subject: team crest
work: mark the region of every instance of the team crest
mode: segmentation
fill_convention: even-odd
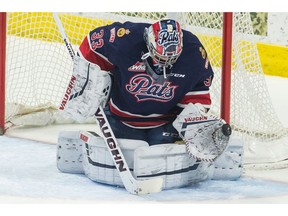
[[[199,47],[199,50],[201,54],[203,59],[206,59],[207,55],[205,49],[203,47]]]
[[[126,34],[129,34],[130,33],[129,29],[121,28],[119,30],[118,28],[117,35],[118,37],[122,37]]]
[[[152,78],[149,75],[145,74],[138,74],[134,76],[133,76],[130,81],[126,86],[126,91],[127,91],[132,94],[137,98],[137,101],[145,101],[149,100],[163,102],[167,102],[173,99],[175,95],[175,91],[178,86],[174,86],[171,82],[165,82],[162,84],[158,84],[154,83]]]

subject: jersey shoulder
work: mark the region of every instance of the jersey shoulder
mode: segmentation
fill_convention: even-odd
[[[203,45],[197,36],[192,33],[188,31],[183,31],[183,52],[188,56],[192,55],[201,59],[206,59],[207,55],[205,47]]]
[[[114,23],[96,28],[90,32],[88,36],[89,38],[90,47],[93,51],[98,53],[105,57],[113,64],[118,64],[125,55],[128,59],[132,55],[137,55],[137,57],[142,53],[138,51],[145,48],[145,43],[143,38],[144,32],[144,28],[150,25],[147,23],[140,23],[126,22],[122,23],[118,22],[114,22]]]
[[[148,28],[150,24],[146,23],[139,23],[129,22],[126,22],[122,23],[116,23],[112,26],[115,28],[116,35],[115,40],[116,44],[118,41],[122,43],[126,41],[129,44],[139,43],[143,42],[144,30],[147,26]]]
[[[178,60],[176,61],[180,60],[178,63],[185,66],[182,67],[190,68],[194,68],[195,70],[194,75],[195,73],[206,74],[213,74],[213,71],[210,64],[207,52],[205,48],[197,36],[192,33],[188,31],[183,30],[183,50]]]
[[[186,30],[182,30],[183,34],[183,40],[185,44],[188,44],[188,46],[203,46],[201,42],[197,36],[191,32]]]
[[[138,39],[143,40],[143,35],[145,26],[146,27],[150,25],[147,23],[140,23],[126,22],[122,23],[118,22],[115,22],[109,25],[98,27],[93,30],[89,33],[90,37],[90,39],[95,40],[99,39],[100,37],[105,41],[103,42],[112,43],[117,43],[118,41],[122,41],[128,38],[130,39],[131,37],[135,40]]]

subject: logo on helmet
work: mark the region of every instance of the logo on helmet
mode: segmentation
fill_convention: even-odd
[[[172,45],[178,45],[179,43],[179,38],[178,34],[175,30],[171,31],[169,31],[166,29],[160,31],[158,37],[159,37],[158,40],[158,44],[166,48]]]

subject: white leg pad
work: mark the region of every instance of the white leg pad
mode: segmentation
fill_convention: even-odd
[[[177,188],[189,185],[189,184],[199,182],[207,179],[218,180],[235,180],[241,177],[243,169],[243,140],[239,137],[231,136],[228,146],[224,153],[213,163],[201,161],[189,157],[184,145],[167,144],[154,146],[137,148],[134,155],[134,174],[138,179],[150,177],[162,176],[164,179],[163,189]]]
[[[144,141],[124,139],[117,139],[129,168],[134,176],[139,180],[153,177],[162,176],[164,179],[163,189],[177,188],[185,186],[208,179],[219,180],[234,180],[241,177],[243,168],[243,141],[238,137],[231,136],[227,149],[214,163],[206,162],[202,162],[193,158],[190,158],[185,149],[185,145],[169,144],[150,146]],[[123,187],[123,183],[115,166],[103,138],[92,135],[88,132],[79,132],[71,131],[69,132],[61,132],[58,139],[57,158],[57,166],[60,171],[72,173],[84,173],[90,179],[94,181]]]
[[[83,159],[82,154],[82,149],[83,141],[79,139],[80,135],[80,131],[63,131],[59,133],[57,147],[57,167],[60,171],[70,173],[84,173],[84,170],[82,164]]]
[[[85,142],[83,146],[83,168],[86,176],[90,179],[97,182],[119,186],[124,187],[123,183],[111,157],[110,153],[105,142],[103,138],[94,136],[86,132],[81,132],[82,136],[87,136],[84,138]],[[148,146],[148,143],[143,141],[127,139],[117,139],[118,142],[123,154],[128,166],[131,170],[133,175],[134,157],[134,153],[135,149],[140,148],[138,147]],[[113,156],[117,157],[117,153]]]
[[[163,189],[167,189],[183,187],[193,183],[199,182],[208,179],[210,179],[214,169],[213,165],[209,162],[202,162],[193,158],[190,158],[187,153],[185,145],[169,144],[165,144],[161,145],[157,145],[148,147],[141,147],[135,150],[134,161],[134,175],[139,179],[143,178],[152,177],[162,176],[164,180]]]
[[[244,141],[239,137],[235,136],[231,136],[229,142],[228,146],[224,153],[218,158],[216,160],[214,163],[214,168],[215,166],[214,173],[212,179],[215,180],[235,180],[241,177],[243,170],[243,161]]]

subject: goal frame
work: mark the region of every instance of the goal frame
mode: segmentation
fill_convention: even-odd
[[[222,34],[223,38],[222,43],[222,75],[221,98],[221,116],[228,124],[230,121],[230,108],[231,86],[231,72],[232,40],[232,32],[233,12],[223,12],[223,23]],[[5,132],[5,84],[6,62],[6,30],[7,26],[6,21],[7,12],[0,12],[0,90],[1,94],[0,101],[0,133],[2,136]]]
[[[230,121],[230,115],[231,93],[231,76],[232,54],[232,46],[233,18],[233,13],[231,12],[225,12],[223,15],[223,23],[222,34],[223,38],[222,43],[222,76],[221,97],[221,104],[220,102],[221,108],[220,107],[221,112],[220,115],[229,125]]]
[[[0,100],[0,135],[3,135],[5,132],[5,83],[6,63],[6,12],[0,12],[0,95],[1,93]]]

